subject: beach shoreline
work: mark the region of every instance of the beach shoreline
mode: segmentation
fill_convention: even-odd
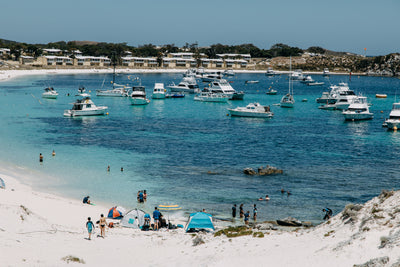
[[[268,228],[259,227],[252,232],[263,232],[263,238],[249,235],[232,238],[202,232],[193,234],[184,233],[184,229],[152,231],[143,231],[119,227],[106,229],[105,238],[98,237],[99,228],[96,228],[93,240],[87,240],[87,233],[85,228],[86,218],[90,216],[95,223],[98,219],[101,213],[106,214],[107,208],[100,205],[87,205],[78,200],[69,199],[42,192],[33,191],[30,187],[22,184],[13,175],[2,172],[0,175],[6,183],[6,189],[0,189],[0,210],[2,217],[0,224],[0,249],[3,253],[1,262],[6,266],[65,266],[69,264],[67,259],[84,261],[86,266],[105,266],[110,264],[129,265],[133,262],[137,265],[148,266],[163,264],[170,266],[240,266],[244,265],[293,266],[349,266],[366,262],[373,258],[382,258],[395,264],[400,254],[396,246],[400,241],[394,239],[396,231],[399,227],[397,215],[393,213],[400,198],[400,191],[382,194],[364,205],[354,206],[351,213],[348,208],[325,223],[313,228],[292,231],[272,230]],[[382,248],[382,236],[386,236],[388,244]],[[217,230],[223,229],[216,224]],[[372,219],[373,214],[380,215]],[[155,256],[149,256],[152,251]]]

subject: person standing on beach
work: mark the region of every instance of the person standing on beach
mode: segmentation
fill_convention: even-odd
[[[234,204],[232,208],[232,217],[235,218],[236,216],[236,204]]]
[[[244,214],[243,205],[242,203],[239,208],[239,212],[240,216],[239,214],[240,218],[243,218]]]
[[[248,210],[244,215],[244,221],[247,226],[249,223],[250,212]]]
[[[159,228],[159,221],[161,213],[158,210],[156,206],[155,209],[153,212],[154,228],[154,230],[158,230]]]
[[[92,221],[91,222],[91,217],[88,217],[88,221],[86,223],[86,227],[88,231],[88,240],[91,240],[91,236],[92,232],[93,231],[95,227]]]
[[[43,157],[42,153],[40,153],[39,158],[39,162],[42,163],[43,161]]]
[[[256,221],[257,217],[257,211],[256,204],[254,204],[253,209],[253,220]]]
[[[99,221],[101,233],[101,237],[105,238],[103,237],[105,237],[105,228],[107,224],[106,219],[102,213]]]

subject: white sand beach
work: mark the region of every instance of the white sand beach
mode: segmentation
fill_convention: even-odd
[[[278,230],[253,230],[264,232],[264,237],[245,236],[229,238],[224,235],[214,237],[213,233],[187,234],[183,229],[152,231],[143,231],[119,227],[106,229],[106,238],[96,237],[100,231],[97,226],[93,239],[88,241],[85,224],[89,215],[95,223],[102,212],[105,216],[110,208],[83,204],[81,200],[63,198],[41,192],[36,192],[19,182],[24,177],[15,177],[13,173],[2,173],[0,177],[5,181],[6,189],[0,189],[0,236],[1,266],[79,266],[83,263],[66,261],[66,257],[75,257],[83,261],[86,266],[153,266],[157,265],[172,266],[337,266],[351,266],[364,263],[376,258],[385,263],[381,265],[375,264],[365,266],[399,266],[400,262],[400,211],[400,191],[382,194],[363,205],[351,205],[343,212],[317,227],[292,231]],[[196,245],[195,239],[204,241]],[[222,228],[216,224],[217,230]]]

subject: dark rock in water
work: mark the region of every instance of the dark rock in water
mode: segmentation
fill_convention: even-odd
[[[288,217],[286,218],[281,220],[277,220],[277,224],[283,226],[291,226],[295,227],[302,226],[302,225],[301,221],[298,220],[292,217]]]
[[[251,175],[256,175],[257,173],[254,169],[250,168],[246,168],[243,170],[244,174]]]
[[[267,175],[278,174],[282,174],[283,172],[283,170],[277,168],[272,166],[267,165],[266,167],[261,166],[261,167],[258,168],[257,172],[252,168],[245,168],[243,171],[244,174],[251,175]]]
[[[282,174],[284,170],[278,169],[275,167],[267,165],[266,167],[259,167],[258,170],[258,174],[261,175],[265,175],[278,174]]]

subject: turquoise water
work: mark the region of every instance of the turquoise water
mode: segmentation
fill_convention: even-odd
[[[266,77],[262,74],[239,74],[231,78],[233,87],[246,93],[245,100],[225,103],[205,103],[194,101],[192,95],[179,99],[152,100],[148,106],[131,106],[128,99],[96,97],[95,90],[101,87],[104,79],[113,80],[111,75],[98,74],[76,75],[56,75],[28,76],[0,83],[0,159],[3,168],[31,174],[22,180],[38,189],[80,199],[88,193],[94,202],[124,206],[128,208],[139,207],[150,212],[159,203],[178,203],[188,212],[204,209],[218,217],[229,217],[232,204],[244,203],[246,210],[250,210],[253,203],[257,204],[260,219],[269,220],[290,216],[303,220],[320,221],[323,216],[322,208],[329,207],[338,213],[349,202],[363,202],[380,193],[382,189],[398,189],[400,180],[398,160],[400,153],[400,133],[388,131],[380,126],[389,113],[400,85],[400,79],[390,78],[353,76],[350,82],[348,76],[332,76],[328,79],[317,75],[312,77],[327,84],[323,87],[313,87],[294,82],[294,91],[296,102],[294,110],[274,106],[287,91],[287,76]],[[315,100],[328,85],[348,81],[350,88],[369,97],[375,117],[371,122],[345,122],[341,112],[320,110]],[[75,93],[80,85],[92,91],[93,101],[98,105],[108,105],[110,115],[102,117],[63,118],[63,110],[71,108]],[[255,101],[270,106],[275,115],[272,119],[232,118],[227,116],[227,108],[245,105]],[[149,96],[155,82],[179,82],[182,74],[130,74],[140,76]],[[241,172],[246,167],[256,168],[268,164],[283,169],[285,174],[265,177],[247,176]],[[41,95],[45,86],[53,86],[60,94],[58,100],[42,99]],[[148,203],[136,204],[136,192],[145,188],[149,195]],[[129,84],[128,73],[117,76],[118,83]],[[270,86],[278,90],[278,95],[271,96],[264,94]],[[388,99],[375,99],[375,93],[388,93]],[[268,203],[255,200],[267,194],[272,198]],[[38,161],[39,152],[44,154],[44,162],[41,166]],[[245,80],[260,80],[259,84],[245,84]],[[280,194],[281,188],[289,190],[293,195]],[[53,148],[58,155],[51,156]],[[106,172],[109,164],[112,171]]]

